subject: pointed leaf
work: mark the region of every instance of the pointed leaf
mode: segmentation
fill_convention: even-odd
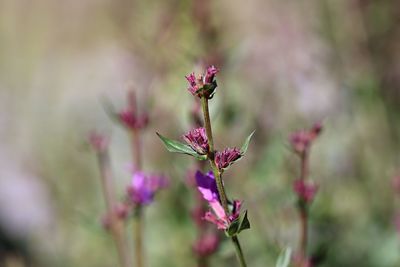
[[[248,229],[250,229],[250,222],[248,221],[247,214],[247,210],[241,214],[237,219],[233,221],[225,232],[225,234],[229,237],[231,237],[238,234],[242,231]]]
[[[246,139],[240,150],[242,155],[245,154],[247,150],[251,139],[255,132],[255,129]]]
[[[290,263],[291,254],[292,252],[290,247],[285,248],[287,249],[282,250],[282,251],[279,256],[277,261],[275,267],[288,267]]]
[[[117,113],[115,110],[115,108],[110,101],[110,100],[105,97],[103,97],[102,99],[101,97],[101,102],[104,109],[106,113],[111,119],[112,120],[117,123],[120,124],[120,121]]]
[[[238,230],[237,234],[238,233],[239,233],[243,230],[250,229],[250,223],[247,216],[247,210],[245,210],[243,214],[239,217],[240,223]]]
[[[190,155],[200,160],[206,160],[208,156],[204,155],[200,155],[195,152],[190,146],[185,144],[178,141],[172,140],[165,137],[158,133],[157,134],[160,139],[161,139],[168,151],[175,153],[178,153]]]

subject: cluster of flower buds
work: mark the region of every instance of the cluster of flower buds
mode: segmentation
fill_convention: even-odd
[[[194,253],[200,258],[203,258],[209,256],[215,252],[218,248],[219,247],[220,239],[217,233],[208,233],[204,235],[194,243],[192,248]]]
[[[128,216],[130,212],[130,208],[128,204],[124,203],[117,203],[112,209],[111,214],[110,212],[104,215],[102,219],[102,224],[105,229],[109,230],[111,226],[111,221],[116,219],[122,221],[124,221]]]
[[[209,146],[206,131],[206,130],[202,127],[191,130],[187,134],[183,135],[183,138],[188,145],[196,152],[201,155],[207,155],[209,151]]]
[[[233,206],[231,214],[226,214],[222,206],[219,195],[215,178],[212,172],[208,172],[207,174],[204,174],[199,171],[196,174],[196,180],[198,189],[201,193],[204,199],[207,201],[213,212],[209,211],[205,214],[204,219],[216,225],[218,229],[226,230],[234,220],[238,218],[240,214],[241,202],[237,200],[233,201]]]
[[[141,129],[146,127],[149,121],[148,115],[146,114],[139,115],[134,111],[129,108],[126,109],[121,111],[117,114],[120,121],[122,125],[129,129]]]
[[[226,148],[225,150],[221,151],[217,151],[215,155],[215,162],[219,170],[221,171],[227,168],[236,161],[242,157],[242,154],[240,150],[236,148]]]
[[[127,189],[128,196],[130,201],[135,205],[145,205],[150,204],[153,200],[155,195],[159,190],[164,188],[168,186],[168,181],[166,177],[153,175],[148,175],[140,171],[136,171],[133,175],[131,183]]]
[[[217,67],[211,66],[206,69],[206,73],[197,77],[196,77],[195,73],[192,73],[186,76],[185,77],[189,83],[188,91],[195,96],[197,96],[200,98],[204,96],[208,99],[210,99],[213,97],[217,84],[215,79],[215,75],[220,71],[216,68]]]
[[[318,185],[311,181],[307,181],[303,179],[296,179],[293,183],[293,189],[294,191],[297,195],[300,200],[306,203],[311,203],[313,200],[318,190]]]
[[[293,150],[300,155],[302,155],[308,151],[312,143],[321,132],[322,130],[322,124],[320,123],[316,123],[311,129],[298,131],[292,134],[289,139]]]

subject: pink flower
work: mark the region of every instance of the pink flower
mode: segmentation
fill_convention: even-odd
[[[307,203],[311,203],[313,200],[318,190],[318,186],[312,182],[310,181],[306,181],[302,179],[298,179],[293,182],[293,188],[294,192],[298,195],[299,198]]]
[[[206,70],[206,71],[204,75],[199,75],[197,79],[195,73],[192,73],[186,76],[185,77],[189,84],[188,90],[192,95],[200,97],[200,98],[204,96],[209,99],[213,96],[215,89],[217,86],[215,79],[215,75],[220,71],[215,67],[213,66],[209,66]]]
[[[123,125],[129,129],[138,129],[143,128],[147,125],[149,120],[147,114],[140,115],[140,116],[130,109],[129,108],[127,109],[122,111],[117,114],[120,121]]]
[[[218,248],[220,241],[219,236],[215,233],[209,233],[204,235],[197,240],[193,246],[193,250],[195,254],[199,257],[205,257],[210,255],[214,253]]]
[[[235,148],[226,148],[225,150],[216,152],[215,157],[215,162],[220,171],[227,168],[237,160],[241,158],[242,155],[239,149]]]
[[[130,199],[134,204],[139,205],[143,205],[150,204],[153,200],[156,193],[161,189],[167,187],[168,183],[167,179],[163,176],[149,175],[139,171],[134,172],[131,183],[128,187],[127,191]]]
[[[187,134],[183,135],[183,138],[190,147],[199,154],[204,155],[206,155],[209,151],[209,146],[207,137],[205,129],[203,127],[199,127],[201,128],[194,129],[188,132]]]
[[[206,74],[204,78],[204,84],[210,84],[214,81],[215,75],[220,71],[214,66],[209,66],[206,71]]]
[[[307,130],[302,130],[295,132],[294,133],[290,135],[289,140],[291,144],[294,151],[299,154],[302,154],[309,150],[310,147],[312,142],[313,141],[318,137],[322,130],[322,124],[318,122],[314,124],[314,125],[311,129]]]
[[[199,190],[203,197],[208,203],[212,210],[205,213],[204,219],[216,225],[218,229],[226,230],[234,220],[238,218],[240,214],[241,202],[237,200],[233,201],[233,208],[231,214],[227,215],[224,210],[221,203],[215,179],[213,173],[211,172],[204,174],[199,171],[196,174],[196,180]]]

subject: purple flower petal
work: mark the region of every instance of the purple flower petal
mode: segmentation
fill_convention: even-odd
[[[197,171],[195,175],[196,181],[198,188],[198,189],[202,194],[204,199],[210,202],[211,201],[219,201],[219,196],[217,187],[215,179],[213,174],[210,170],[206,175],[199,171]]]

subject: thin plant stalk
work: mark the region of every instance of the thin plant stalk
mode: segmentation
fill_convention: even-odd
[[[133,233],[135,254],[135,267],[144,267],[144,261],[143,238],[143,211],[139,204],[135,213],[133,227]],[[142,160],[141,145],[140,130],[135,128],[132,132],[132,139],[131,137],[132,145],[132,155],[134,159],[134,171],[140,171],[142,167]]]
[[[222,180],[221,174],[214,160],[215,154],[213,138],[210,117],[209,113],[208,100],[204,95],[201,99],[202,107],[204,118],[204,124],[209,145],[209,153],[208,158],[213,172],[215,177],[216,183],[222,206],[226,214],[228,215],[229,211],[227,198],[224,186]],[[233,236],[231,239],[234,245],[236,254],[241,267],[247,267],[244,257],[243,252],[240,245],[240,242],[237,236]]]
[[[126,242],[123,231],[124,230],[122,222],[118,220],[113,211],[113,207],[115,207],[115,194],[112,174],[111,170],[110,161],[109,155],[107,150],[99,151],[97,154],[101,175],[101,181],[107,212],[110,217],[110,231],[113,239],[115,243],[121,267],[130,267],[127,251]]]
[[[303,259],[306,259],[307,255],[308,232],[308,211],[306,205],[299,205],[300,227],[301,227],[300,232],[301,236],[300,237],[300,252]],[[308,156],[309,154],[307,149],[301,154],[300,158],[301,170],[300,175],[300,179],[304,180],[307,178],[308,174]]]

